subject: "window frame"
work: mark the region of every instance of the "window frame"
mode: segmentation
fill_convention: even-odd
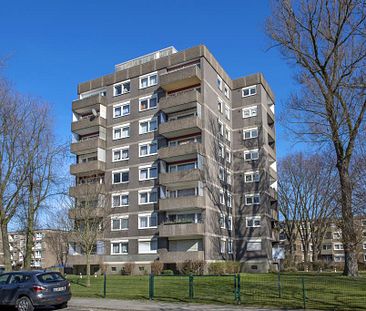
[[[130,123],[125,123],[123,124],[117,125],[113,127],[112,132],[113,130],[112,137],[113,139],[111,140],[119,140],[129,138],[131,133],[130,132],[131,126],[130,128]],[[123,129],[128,127],[128,136],[122,137]],[[121,129],[121,137],[116,138],[118,137],[115,136],[115,130],[118,130],[116,129]]]
[[[242,88],[241,92],[242,98],[244,98],[256,95],[257,93],[257,85],[253,85],[246,87]],[[244,91],[246,90],[249,90],[249,94],[248,95],[244,95]],[[251,92],[251,90],[253,90],[254,88],[254,93]]]
[[[129,146],[123,146],[125,147],[121,147],[112,149],[112,162],[116,162],[125,161],[129,160]],[[114,155],[115,152],[120,152],[121,158],[119,160],[115,160]],[[126,158],[122,158],[123,151],[124,151],[127,150],[128,152],[128,157]]]
[[[139,120],[139,135],[147,134],[149,133],[156,132],[158,129],[158,119],[157,117],[154,117],[150,118]],[[142,127],[140,126],[144,123],[146,123],[148,124],[147,128],[148,127],[146,132],[142,132]],[[151,122],[156,122],[156,127],[155,129],[151,129]]]
[[[142,213],[138,214],[138,229],[141,230],[150,229],[154,229],[158,227],[158,214],[156,212],[153,212],[149,213]],[[141,224],[141,218],[144,217],[148,217],[148,226],[146,227],[142,227]],[[154,217],[156,218],[156,226],[151,226],[151,218]]]
[[[250,149],[252,150],[248,150],[244,151],[244,161],[254,161],[259,160],[259,149]],[[249,154],[250,154],[250,159],[246,159],[246,155]],[[255,158],[253,158],[253,154],[257,153],[257,157]]]
[[[260,194],[258,193],[255,193],[251,194],[245,194],[245,205],[260,205]],[[252,197],[253,201],[252,203],[248,203],[247,199]],[[254,201],[257,196],[258,198],[258,202],[256,202]]]
[[[246,107],[242,108],[242,118],[245,119],[251,118],[253,117],[257,117],[258,113],[258,107],[257,105],[255,106]],[[245,111],[248,111],[249,113],[249,115],[247,116],[245,115]]]
[[[159,198],[158,197],[158,188],[148,188],[150,189],[146,189],[138,190],[138,205],[143,205],[154,204],[158,203]],[[141,197],[139,196],[143,193],[147,193],[148,195],[148,201],[146,202],[141,202]],[[156,194],[156,201],[151,201],[151,193],[152,193],[155,192]]]
[[[129,229],[129,217],[128,215],[118,216],[113,216],[112,214],[111,219],[111,231],[125,231]],[[119,220],[119,229],[114,229],[113,226],[113,221],[115,220]],[[122,228],[122,221],[123,219],[127,219],[127,228]]]
[[[262,239],[249,239],[248,238],[247,243],[246,251],[262,251]],[[250,249],[249,246],[251,244],[255,244],[260,245],[260,249],[255,249],[257,248]]]
[[[243,129],[243,140],[248,140],[256,138],[258,138],[259,134],[258,127],[252,127],[254,128]],[[246,137],[246,134],[249,133],[249,137]],[[255,134],[255,135],[253,134],[254,132]]]
[[[112,171],[112,184],[122,184],[129,183],[130,179],[129,168],[125,169],[124,169]],[[121,178],[121,182],[115,183],[114,180],[114,174],[118,174],[117,173],[121,174],[125,173],[126,172],[128,172],[128,181],[122,181],[122,175],[121,175],[120,180]]]
[[[139,169],[139,181],[144,181],[157,179],[158,177],[158,166],[153,164],[149,164],[151,165],[147,165],[139,166],[138,171]],[[148,177],[144,179],[141,178],[141,170],[145,170],[143,169],[147,169],[148,172],[147,173]],[[152,168],[156,169],[157,172],[157,176],[155,177],[151,177],[151,173],[150,172]]]
[[[139,143],[139,157],[146,157],[158,154],[158,150],[159,148],[158,144],[158,140],[154,140],[150,141],[144,142]],[[141,147],[145,146],[146,144],[148,147],[148,153],[145,155],[141,155]],[[152,143],[157,145],[157,149],[155,153],[150,153]]]
[[[113,255],[128,255],[129,251],[129,241],[127,240],[117,240],[113,241],[112,239],[110,246],[110,254]],[[114,253],[113,248],[113,244],[119,244],[119,251],[118,253]],[[127,252],[121,252],[122,250],[121,244],[127,244]]]
[[[154,86],[158,84],[159,82],[159,78],[158,71],[154,71],[156,72],[149,73],[141,76],[139,76],[139,89],[146,89],[146,88]],[[153,84],[151,84],[151,78],[152,76],[156,76],[156,82]],[[144,79],[146,78],[148,82],[147,81],[147,86],[142,86],[142,80]]]
[[[249,172],[245,172],[244,175],[244,183],[253,183],[260,182],[260,172],[258,171],[253,171]],[[246,177],[248,176],[251,176],[251,181],[247,181]],[[258,176],[258,178],[255,178],[255,176]]]
[[[120,193],[113,193],[111,194],[112,200],[111,208],[114,208],[125,207],[129,206],[129,192],[122,192]],[[115,206],[113,204],[113,197],[116,197],[119,196],[120,204],[121,205]],[[123,200],[122,201],[122,196],[126,196],[127,195],[128,204],[122,204]]]
[[[138,254],[156,254],[158,249],[158,239],[156,238],[152,238],[150,239],[138,239]],[[139,243],[141,242],[150,242],[150,251],[146,252],[142,252],[140,251],[140,247]],[[156,250],[151,250],[151,247],[153,242],[156,243]]]
[[[127,80],[123,81],[113,84],[113,97],[120,96],[131,92],[131,81],[130,80]],[[116,94],[116,90],[115,87],[119,85],[122,85],[122,90],[121,94]],[[129,90],[124,92],[125,88],[123,85],[127,83],[129,83],[130,85]]]
[[[254,215],[256,216],[246,216],[246,227],[249,228],[260,228],[261,226],[262,219],[260,218],[263,218],[259,215]],[[252,221],[253,223],[253,225],[248,225],[249,221]],[[259,225],[256,225],[255,221],[258,220],[259,220]]]
[[[131,109],[130,101],[125,101],[127,102],[120,103],[113,105],[113,119],[115,119],[130,115],[131,111],[130,109]],[[124,107],[127,106],[129,107],[129,112],[127,114],[123,114],[123,107]],[[117,116],[116,117],[115,110],[117,108],[121,108],[121,115]]]

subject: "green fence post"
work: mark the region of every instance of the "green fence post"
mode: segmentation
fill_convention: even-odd
[[[280,271],[280,267],[278,264],[278,270],[279,268],[278,273],[278,281],[277,279],[278,285],[277,283],[278,287],[278,297],[281,298],[281,276]]]
[[[194,278],[193,275],[189,275],[189,299],[191,299],[191,301],[194,297],[194,286],[193,282]]]
[[[302,286],[303,302],[303,309],[306,309],[306,296],[305,281],[303,276],[302,278]]]
[[[237,276],[237,304],[240,304],[241,302],[241,289],[240,272]]]
[[[236,303],[237,299],[237,276],[238,275],[234,274],[234,300]]]
[[[149,299],[152,300],[154,299],[154,275],[151,273],[149,277]]]
[[[106,272],[104,272],[104,276],[103,291],[103,297],[106,298],[106,293],[107,281]]]

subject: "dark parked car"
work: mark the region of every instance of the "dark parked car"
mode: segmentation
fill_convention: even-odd
[[[35,307],[51,306],[55,306],[59,308],[67,308],[67,302],[71,299],[70,284],[60,273],[50,271],[22,271],[18,272],[4,273],[0,275],[0,305],[7,306],[15,306],[20,311],[33,311]]]

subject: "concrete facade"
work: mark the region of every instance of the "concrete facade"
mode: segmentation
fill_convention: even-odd
[[[105,208],[110,219],[105,229],[103,239],[97,242],[104,247],[96,247],[95,262],[103,266],[110,273],[120,273],[126,263],[133,262],[140,273],[148,273],[152,261],[159,260],[168,266],[190,259],[208,262],[231,259],[241,261],[244,270],[256,272],[267,271],[271,263],[272,243],[278,240],[274,229],[278,218],[276,189],[277,185],[275,136],[274,95],[261,73],[234,80],[229,77],[205,46],[201,45],[179,52],[172,49],[160,57],[160,52],[149,55],[147,63],[144,57],[116,66],[124,69],[78,85],[78,99],[72,103],[73,119],[71,127],[74,137],[71,149],[76,158],[76,163],[71,166],[70,171],[75,177],[75,184],[70,190],[70,194],[81,201],[83,195],[77,190],[86,182],[102,185],[110,203]],[[82,253],[75,244],[71,249],[70,263],[80,268]],[[219,202],[215,201],[216,196],[221,198],[220,193],[224,199]]]

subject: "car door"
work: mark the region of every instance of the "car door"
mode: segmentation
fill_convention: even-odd
[[[6,285],[9,278],[9,274],[1,274],[0,277],[0,305],[4,303],[3,301],[4,295],[4,288]]]
[[[25,290],[25,284],[27,280],[29,280],[30,276],[25,274],[19,273],[12,273],[7,281],[7,283],[3,286],[2,293],[4,303],[9,304],[15,304],[15,301],[18,295]]]

